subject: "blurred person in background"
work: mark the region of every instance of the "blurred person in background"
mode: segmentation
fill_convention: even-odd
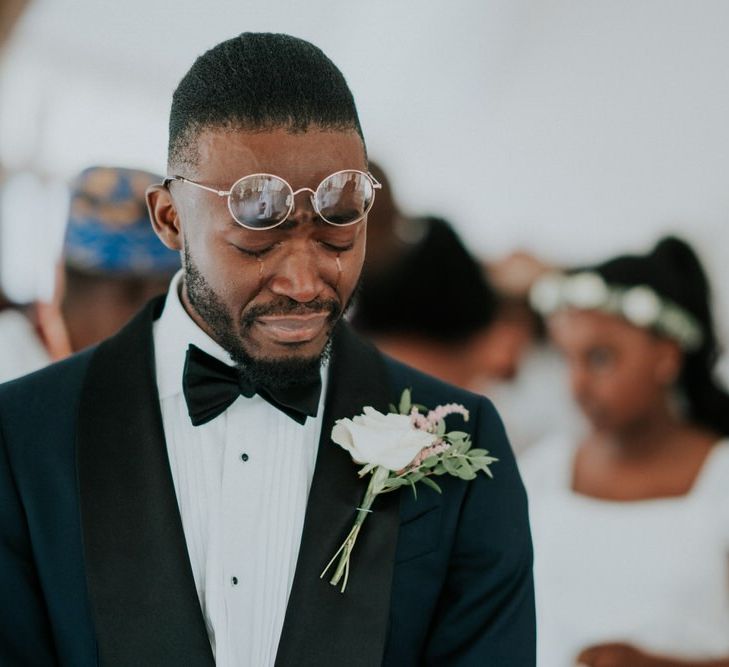
[[[621,256],[590,269],[543,278],[533,289],[534,303],[548,316],[549,330],[569,365],[572,393],[592,428],[581,441],[567,436],[544,441],[528,451],[519,462],[528,491],[535,548],[539,663],[545,667],[573,665],[627,667],[729,666],[729,424],[729,396],[713,377],[718,348],[705,273],[693,250],[682,240],[667,237],[647,256]]]
[[[464,388],[473,388],[488,378],[512,376],[514,370],[511,362],[505,362],[501,350],[492,339],[492,327],[499,309],[499,298],[487,281],[479,265],[467,250],[450,224],[440,218],[420,218],[407,221],[408,235],[401,243],[400,250],[374,271],[366,272],[352,318],[353,325],[372,340],[384,352],[429,374]],[[374,230],[368,238],[376,236]]]
[[[0,338],[7,352],[0,360],[0,381],[6,381],[33,371],[102,340],[117,332],[149,298],[165,291],[171,277],[180,266],[179,257],[160,242],[151,225],[146,206],[145,192],[148,186],[161,181],[161,177],[141,170],[105,167],[92,167],[83,171],[72,184],[71,199],[61,267],[57,273],[56,295],[50,304],[39,302],[22,307],[9,308],[0,313]]]
[[[513,378],[531,334],[524,332],[532,325],[522,326],[522,313],[500,298],[451,225],[442,219],[431,217],[415,218],[404,215],[396,202],[388,176],[380,165],[370,161],[372,175],[384,186],[368,217],[368,244],[362,281],[351,320],[355,327],[368,336],[386,353],[425,372],[464,388],[480,388],[494,381]]]
[[[151,298],[165,292],[173,275],[180,267],[179,255],[165,247],[153,231],[147,208],[145,194],[148,187],[161,182],[163,177],[142,170],[106,167],[92,167],[83,171],[73,183],[69,217],[63,252],[63,293],[61,313],[67,334],[69,350],[74,352],[96,343],[114,334]]]
[[[3,48],[15,25],[29,3],[29,0],[3,0],[0,4],[0,49]]]
[[[0,343],[5,351],[0,357],[0,382],[41,367],[48,363],[47,353],[34,326],[34,311],[33,307],[16,304],[0,290]],[[28,0],[3,0],[0,4],[0,54],[4,48],[9,37],[18,20],[28,5]],[[0,163],[0,176],[5,177],[3,166]]]
[[[382,166],[371,159],[369,165],[370,172],[382,186],[368,215],[368,228],[367,251],[361,282],[366,285],[370,280],[377,281],[394,265],[410,246],[422,238],[425,226],[413,224],[413,220],[402,212],[395,198],[390,179]]]
[[[492,347],[495,355],[500,352],[504,371],[478,389],[487,394],[502,414],[513,448],[518,454],[547,436],[555,433],[577,435],[585,432],[584,422],[570,396],[567,373],[561,356],[546,334],[543,320],[529,302],[530,289],[541,276],[556,269],[535,255],[524,251],[516,251],[504,257],[488,261],[483,265],[489,281],[500,296],[502,304],[495,322],[491,326]]]
[[[2,306],[0,310],[0,344],[4,352],[0,355],[0,383],[40,369],[50,363],[53,359],[44,339],[41,322],[47,322],[50,331],[53,322],[57,321],[57,308],[49,304],[42,303],[28,304],[16,304],[7,299],[4,295],[0,295]]]

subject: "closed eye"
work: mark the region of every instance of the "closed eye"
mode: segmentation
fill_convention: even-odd
[[[351,250],[354,246],[353,242],[345,245],[332,244],[328,242],[321,241],[321,245],[330,250],[334,252],[345,252]]]
[[[235,245],[234,247],[239,251],[245,255],[250,257],[259,258],[264,256],[276,247],[277,244],[273,244],[259,249],[245,248]]]

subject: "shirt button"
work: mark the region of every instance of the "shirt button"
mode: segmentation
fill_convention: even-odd
[[[231,579],[231,583],[234,587],[235,586],[238,584],[238,578],[234,576]]]
[[[247,462],[249,459],[249,455],[246,453],[242,453],[240,456],[240,457],[243,462]]]

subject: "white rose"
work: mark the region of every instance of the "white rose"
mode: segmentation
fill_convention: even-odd
[[[436,435],[417,429],[413,426],[409,416],[392,413],[385,415],[370,407],[365,407],[363,415],[356,416],[352,419],[339,419],[332,430],[332,440],[350,453],[354,461],[360,464],[371,464],[383,467],[392,471],[399,471],[407,466],[423,448],[431,446],[437,439]]]

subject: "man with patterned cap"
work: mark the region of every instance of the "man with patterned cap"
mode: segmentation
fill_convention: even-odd
[[[151,227],[145,200],[145,191],[149,186],[162,180],[160,176],[142,170],[106,167],[91,167],[84,170],[73,183],[68,223],[63,252],[64,275],[61,311],[71,351],[77,351],[104,339],[118,331],[150,298],[166,291],[170,278],[180,267],[179,255],[166,248],[159,240]]]
[[[115,334],[148,299],[165,291],[170,278],[179,267],[179,256],[164,246],[153,232],[146,207],[145,192],[150,185],[161,181],[161,177],[143,170],[95,166],[86,169],[71,183],[71,200],[61,262],[57,275],[56,295],[51,302],[37,302],[21,308],[9,309],[0,314],[0,335],[7,349],[14,349],[14,354],[4,355],[0,361],[0,383],[31,372]]]

